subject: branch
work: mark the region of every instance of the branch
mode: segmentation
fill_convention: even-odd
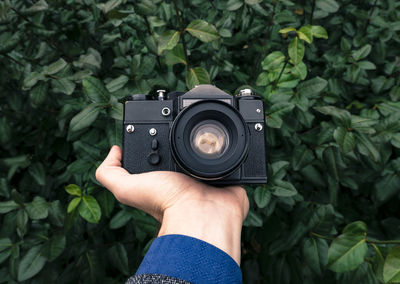
[[[177,19],[181,34],[181,38],[183,46],[185,59],[187,64],[186,66],[189,68],[189,62],[187,52],[187,48],[186,43],[184,37],[184,29],[181,17],[179,11],[178,7],[177,6],[176,0],[173,0],[173,2],[176,14],[177,14]]]
[[[377,4],[377,1],[379,0],[375,0],[375,1],[373,5],[371,11],[370,9],[370,13],[369,13],[367,22],[363,30],[363,33],[365,33],[370,23],[370,20],[373,12]]]
[[[142,16],[145,22],[147,29],[148,33],[152,36],[154,41],[156,41],[149,22],[147,16]],[[162,72],[162,67],[159,55],[157,53],[157,62],[160,69]]]
[[[74,60],[69,56],[64,52],[64,51],[59,45],[55,44],[47,39],[44,39],[49,46],[54,50],[60,52],[62,56],[66,57],[65,58],[68,62],[72,62]],[[31,25],[38,28],[43,28],[33,22],[28,18],[17,10],[15,8],[11,7],[10,9],[15,12],[18,16],[26,21]],[[34,31],[32,32],[34,33],[38,36]]]
[[[2,55],[16,63],[22,67],[24,67],[24,64],[15,59],[7,54],[2,54]]]
[[[276,80],[274,84],[273,89],[276,89],[277,85],[278,84],[281,77],[285,69],[288,62],[288,60],[285,60],[285,62],[282,68],[277,80]]]
[[[313,0],[312,3],[312,8],[310,16],[310,25],[312,25],[313,19],[313,15],[315,8],[315,2],[317,1]]]

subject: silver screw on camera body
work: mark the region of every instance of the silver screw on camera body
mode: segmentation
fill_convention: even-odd
[[[261,123],[257,123],[256,125],[255,123],[255,129],[256,131],[260,131],[264,128],[263,127]]]
[[[239,95],[242,96],[249,96],[253,95],[253,91],[250,89],[243,89],[239,91]]]
[[[155,128],[151,128],[149,131],[149,133],[152,137],[153,136],[157,134],[157,130]]]
[[[163,116],[169,116],[171,112],[171,111],[168,107],[164,107],[161,112]]]
[[[164,100],[164,95],[166,91],[167,90],[157,90],[158,96],[158,100]]]
[[[127,125],[126,130],[129,134],[130,133],[134,132],[134,128],[135,129],[133,125]]]

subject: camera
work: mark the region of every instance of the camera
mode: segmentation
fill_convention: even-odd
[[[169,171],[182,172],[208,184],[217,185],[258,184],[266,183],[267,179],[265,125],[263,101],[249,89],[241,90],[238,96],[233,96],[212,85],[199,85],[187,92],[171,92],[167,94],[165,90],[158,90],[158,99],[152,99],[148,96],[141,94],[132,95],[124,104],[123,128],[123,150],[122,165],[129,172],[133,174],[154,171]]]

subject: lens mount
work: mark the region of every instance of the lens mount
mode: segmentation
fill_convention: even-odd
[[[227,103],[215,100],[203,100],[192,104],[181,111],[175,119],[170,132],[170,138],[171,151],[176,163],[189,174],[195,177],[206,180],[211,180],[220,179],[228,175],[238,168],[246,158],[248,151],[249,138],[248,127],[240,114],[237,110]]]

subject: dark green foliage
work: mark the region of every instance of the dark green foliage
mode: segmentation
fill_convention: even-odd
[[[115,0],[99,3],[95,0],[54,0],[26,1],[4,0],[0,4],[0,282],[14,283],[26,280],[30,283],[122,283],[134,273],[157,231],[157,222],[143,212],[121,205],[95,180],[94,173],[110,147],[121,142],[122,104],[117,101],[130,93],[153,93],[157,88],[184,91],[198,84],[210,82],[235,95],[242,86],[252,86],[266,103],[269,185],[247,189],[252,206],[243,231],[242,265],[245,283],[400,283],[400,277],[400,209],[400,56],[400,2],[393,0],[342,1],[336,0],[290,1],[260,0],[203,1]]]

